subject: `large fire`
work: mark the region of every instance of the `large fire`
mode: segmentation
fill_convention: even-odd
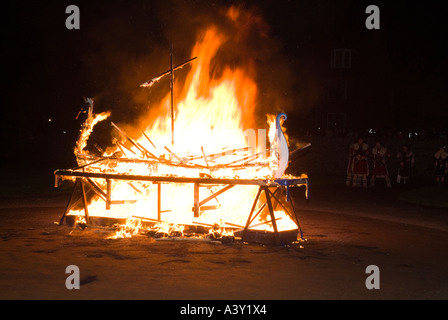
[[[196,57],[182,85],[175,83],[176,99],[174,117],[174,145],[171,140],[170,92],[153,108],[161,111],[158,117],[149,121],[138,137],[130,137],[112,122],[120,138],[113,140],[113,145],[97,159],[86,150],[87,142],[95,124],[108,118],[111,113],[89,114],[75,149],[78,164],[88,172],[176,177],[211,177],[219,179],[275,179],[275,169],[279,167],[278,142],[279,136],[275,115],[267,115],[267,130],[254,129],[258,94],[254,68],[250,60],[242,67],[222,66],[218,72],[213,68],[218,51],[230,36],[223,33],[215,26],[211,26],[200,34],[190,56]],[[229,233],[228,227],[244,227],[259,186],[249,185],[237,185],[215,197],[201,208],[200,216],[194,216],[192,208],[192,197],[195,186],[191,183],[160,183],[115,180],[108,186],[103,179],[92,178],[93,183],[103,190],[110,188],[114,199],[120,199],[120,204],[105,206],[104,197],[95,196],[87,206],[91,216],[126,218],[128,223],[124,225],[111,238],[128,237],[136,234],[143,227],[141,221],[153,221],[150,230],[164,234],[182,234],[186,225],[208,226],[211,232],[218,232],[222,235]],[[277,230],[297,229],[296,224],[279,206],[275,211]],[[260,214],[250,228],[272,230],[272,224],[266,214]],[[199,187],[199,199],[205,199],[224,187],[210,184]],[[237,20],[238,9],[232,8],[227,13],[228,19]],[[69,215],[83,216],[82,210],[70,210]],[[162,209],[156,210],[159,202],[158,195],[161,190]]]

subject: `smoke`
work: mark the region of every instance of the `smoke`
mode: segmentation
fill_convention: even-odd
[[[119,1],[110,5],[101,12],[100,17],[90,26],[83,56],[83,61],[88,71],[89,84],[92,89],[90,96],[95,97],[98,108],[112,111],[111,120],[119,124],[131,135],[139,136],[141,130],[147,126],[149,121],[166,110],[160,109],[161,101],[169,91],[169,77],[164,78],[149,90],[139,87],[140,84],[169,69],[170,55],[170,42],[174,47],[174,65],[179,64],[191,58],[191,51],[199,35],[212,25],[216,26],[226,37],[226,41],[220,48],[212,63],[213,76],[219,77],[224,68],[241,68],[255,79],[258,90],[255,113],[255,125],[260,128],[266,125],[266,114],[282,112],[294,112],[297,102],[294,92],[297,78],[287,58],[282,52],[282,42],[272,37],[270,26],[264,21],[261,9],[247,4],[228,6],[215,1],[174,1],[159,0],[154,2],[139,2],[131,4]],[[190,67],[186,66],[182,71],[176,73],[176,89],[181,88]]]

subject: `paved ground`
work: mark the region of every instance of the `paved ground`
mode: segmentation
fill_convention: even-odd
[[[137,236],[131,239],[105,240],[108,231],[100,229],[80,229],[57,225],[67,198],[63,196],[32,197],[0,200],[0,299],[253,299],[257,300],[272,299],[285,300],[308,299],[448,299],[448,216],[446,210],[420,207],[396,201],[396,192],[380,188],[367,190],[347,188],[341,184],[323,184],[312,186],[312,200],[306,204],[301,190],[295,190],[294,195],[306,241],[291,247],[275,247],[238,243],[230,245],[206,241],[156,241],[145,236]],[[65,286],[66,275],[65,270],[68,265],[77,265],[80,269],[82,287],[78,290],[67,290]],[[365,285],[368,265],[377,265],[380,271],[380,289],[368,290]]]

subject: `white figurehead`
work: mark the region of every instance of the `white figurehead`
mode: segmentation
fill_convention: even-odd
[[[284,113],[279,113],[276,118],[276,124],[275,135],[273,141],[274,147],[273,145],[274,157],[274,164],[272,168],[273,175],[276,180],[282,177],[288,165],[289,158],[289,154],[288,145],[284,134],[282,130],[280,121],[282,117],[284,122],[287,118],[287,115]]]

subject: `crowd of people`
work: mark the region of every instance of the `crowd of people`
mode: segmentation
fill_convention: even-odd
[[[408,145],[403,145],[400,151],[393,158],[389,151],[378,138],[372,148],[360,136],[356,142],[350,145],[347,172],[346,185],[356,187],[374,187],[377,179],[384,179],[387,187],[391,188],[392,184],[388,166],[392,163],[395,163],[396,169],[396,182],[400,185],[405,185],[411,183],[412,172],[415,162],[414,154]],[[448,174],[448,155],[447,146],[445,145],[440,147],[434,155],[435,167],[435,181],[439,184],[443,184],[447,180]]]

